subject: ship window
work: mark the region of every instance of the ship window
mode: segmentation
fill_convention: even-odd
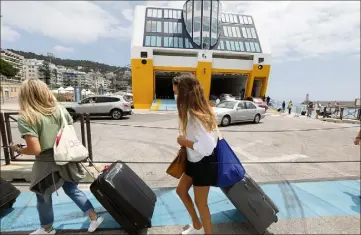
[[[246,30],[246,28],[242,27],[242,33],[244,38],[248,38]]]
[[[162,32],[161,22],[159,20],[157,23],[157,32]]]
[[[240,24],[244,24],[243,16],[239,16]]]
[[[179,37],[178,40],[178,42],[179,48],[183,48],[183,38]]]
[[[169,47],[169,37],[164,37],[164,47]]]
[[[252,37],[256,39],[257,37],[256,32],[254,28],[249,29],[251,30]]]
[[[252,36],[250,28],[246,28],[248,38],[252,38]]]
[[[156,36],[151,36],[151,46],[156,46]]]
[[[240,41],[239,44],[240,46],[240,50],[243,51],[244,51],[244,47],[243,42]]]
[[[226,22],[225,15],[223,13],[221,16],[222,22]]]
[[[224,34],[227,38],[229,36],[228,33],[227,26],[223,26]]]
[[[150,36],[146,36],[145,41],[145,46],[150,46],[151,44],[151,37]]]
[[[230,41],[231,50],[234,51],[235,49],[235,45],[234,41]]]
[[[260,48],[259,43],[254,43],[256,53],[257,52],[261,52]]]
[[[239,44],[236,40],[234,43],[235,43],[235,47],[238,52],[240,49]]]
[[[169,23],[168,22],[164,22],[164,33],[168,33],[169,31],[168,32]]]
[[[226,44],[226,48],[227,50],[231,50],[230,43],[227,39]]]
[[[250,42],[251,51],[254,52],[255,52],[255,47],[253,42]]]
[[[240,38],[242,37],[241,34],[239,27],[236,27],[236,29],[237,37]]]
[[[249,24],[253,24],[253,21],[251,17],[248,17],[248,20]]]
[[[236,28],[234,27],[232,27],[232,35],[233,37],[237,37]]]
[[[181,35],[182,31],[182,23],[178,23],[178,33],[180,33]]]
[[[237,16],[235,15],[233,15],[234,23],[238,23]]]
[[[250,46],[249,42],[245,42],[246,51],[249,52],[250,52]]]
[[[246,16],[243,16],[243,17],[245,24],[249,24],[248,19]]]
[[[161,47],[162,45],[162,37],[158,36],[157,37],[157,47]]]

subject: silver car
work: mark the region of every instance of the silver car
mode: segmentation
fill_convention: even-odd
[[[256,123],[259,123],[261,119],[265,118],[265,108],[259,107],[254,103],[250,101],[237,101],[227,100],[229,101],[224,101],[218,104],[214,109],[215,114],[217,119],[218,125],[227,126],[233,123],[242,122],[252,121]]]
[[[122,97],[124,96],[110,95],[98,95],[96,96],[92,96],[84,99],[78,103],[71,103],[65,102],[61,104],[64,106],[73,117],[79,114],[83,114],[88,113],[93,116],[111,116],[113,119],[118,120],[125,116],[132,114],[131,104]]]

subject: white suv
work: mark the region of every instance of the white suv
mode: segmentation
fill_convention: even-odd
[[[97,96],[92,96],[84,99],[78,103],[69,103],[65,102],[61,104],[64,106],[73,117],[79,114],[84,114],[88,113],[92,116],[111,116],[113,119],[118,120],[125,116],[132,114],[131,104],[127,101],[121,96],[117,96],[113,95],[112,96],[104,95],[99,95]]]

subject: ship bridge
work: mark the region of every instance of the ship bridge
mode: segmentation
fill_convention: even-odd
[[[269,78],[271,58],[271,54],[267,42],[262,37],[252,16],[229,12],[223,12],[221,2],[217,0],[199,1],[187,0],[182,9],[142,6],[136,6],[134,16],[131,50],[132,84],[135,108],[161,110],[159,109],[170,110],[175,109],[174,95],[172,89],[172,78],[181,72],[189,72],[195,74],[203,87],[206,97],[213,100],[221,94],[226,93],[245,98],[250,96],[261,97],[265,95]]]

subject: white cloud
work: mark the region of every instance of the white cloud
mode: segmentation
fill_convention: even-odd
[[[14,30],[10,27],[6,25],[1,21],[1,40],[13,42],[11,41],[15,41],[20,38],[20,34],[16,31]]]
[[[134,11],[134,9],[132,8],[127,8],[129,9],[124,9],[122,12],[123,15],[127,20],[132,21],[133,21]]]
[[[71,47],[66,47],[59,45],[58,45],[54,47],[54,50],[60,53],[69,53],[74,51],[75,50]]]
[[[269,42],[273,56],[277,59],[285,59],[286,55],[292,57],[292,60],[305,57],[312,57],[334,53],[346,53],[355,54],[360,52],[360,1],[327,1],[315,2],[309,1],[305,2],[297,1],[288,2],[284,1],[269,1],[265,2],[253,1],[222,1],[222,12],[238,12],[252,15],[254,19],[257,29],[261,31],[263,36],[267,38]],[[148,5],[177,7],[182,8],[184,2],[172,1],[155,2],[151,1]]]
[[[32,33],[39,33],[45,36],[67,43],[80,43],[85,44],[94,42],[101,38],[109,38],[128,39],[131,34],[130,27],[122,27],[120,20],[110,14],[95,3],[88,1],[6,1],[1,3],[2,11],[2,15],[6,20],[7,24],[14,29],[20,29]]]

